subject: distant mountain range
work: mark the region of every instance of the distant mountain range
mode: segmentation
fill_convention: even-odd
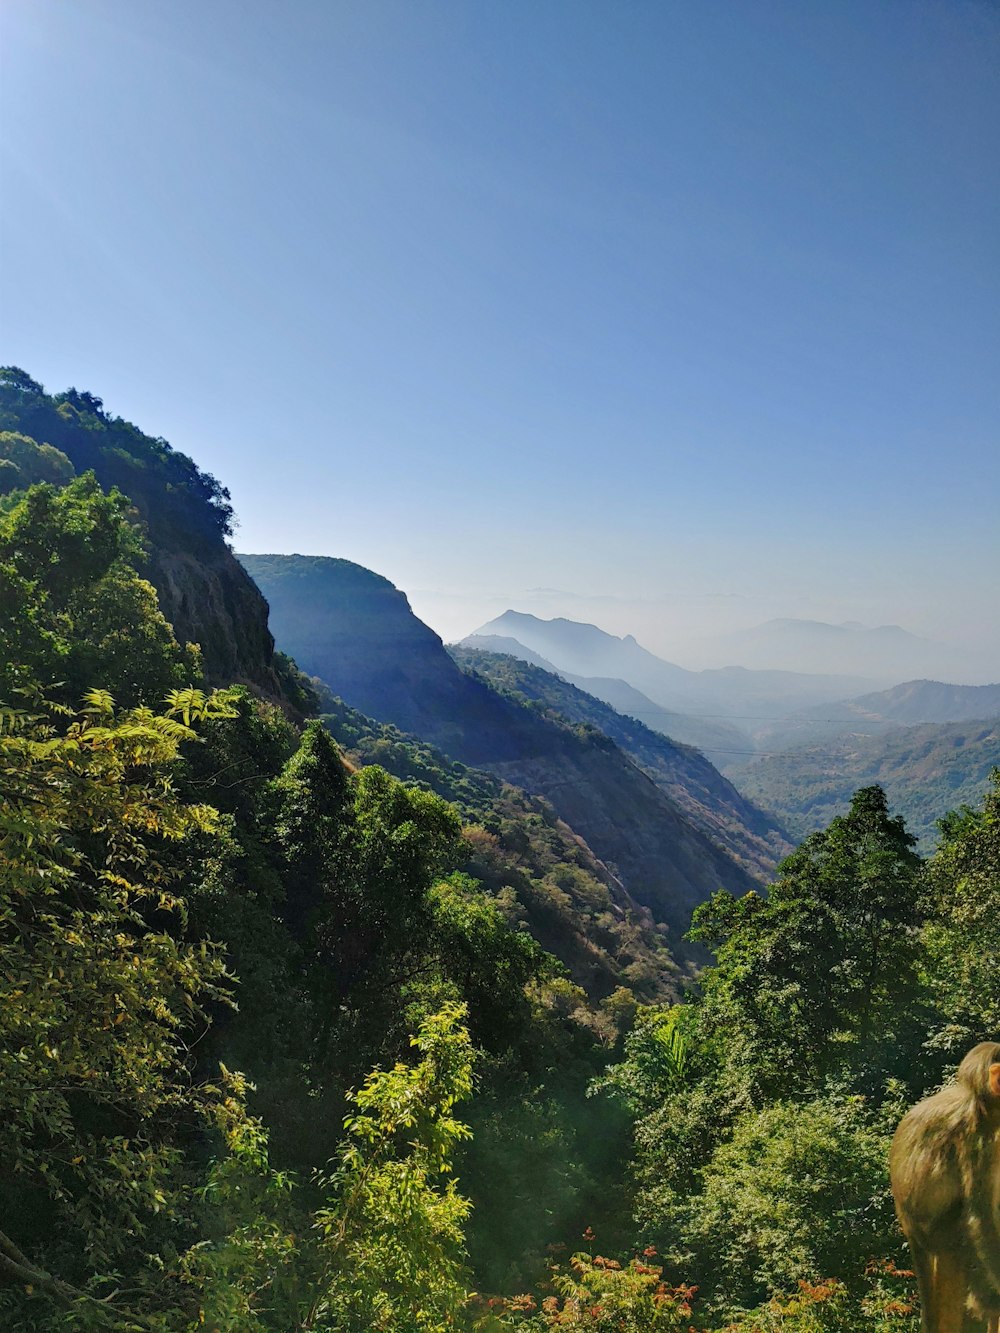
[[[633,899],[672,929],[671,947],[684,956],[680,939],[694,907],[721,886],[742,894],[766,875],[761,833],[752,828],[731,801],[729,784],[711,769],[721,799],[708,782],[690,801],[704,805],[704,818],[696,821],[689,805],[684,809],[604,733],[582,729],[497,691],[484,679],[461,671],[436,635],[414,616],[404,595],[385,579],[348,561],[302,556],[246,555],[239,557],[270,603],[270,625],[278,645],[354,709],[426,740],[453,759],[488,772],[551,803],[557,813],[617,875]],[[704,831],[711,818],[728,824],[727,845]],[[760,828],[774,827],[759,811]]]
[[[692,648],[697,658],[708,663],[737,663],[752,669],[784,668],[799,672],[834,672],[867,676],[884,683],[926,677],[969,682],[993,678],[998,674],[997,664],[982,654],[968,652],[915,635],[897,625],[867,627],[856,622],[837,624],[805,619],[779,618],[741,631],[700,639]]]
[[[793,849],[779,823],[746,800],[698,749],[677,743],[633,717],[626,715],[556,673],[531,665],[513,656],[457,646],[450,653],[461,666],[488,680],[496,690],[550,711],[555,717],[592,728],[613,740],[700,828],[764,878],[777,860]]]
[[[661,707],[681,714],[696,714],[707,720],[725,720],[748,735],[756,722],[784,716],[799,709],[864,693],[878,683],[867,677],[800,673],[781,670],[754,671],[739,667],[691,671],[660,658],[643,648],[631,635],[619,639],[593,625],[562,619],[544,621],[534,616],[509,610],[461,642],[490,637],[511,639],[547,661],[559,671],[578,677],[622,680]]]

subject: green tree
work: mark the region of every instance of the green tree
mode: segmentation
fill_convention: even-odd
[[[350,873],[346,860],[347,839],[354,817],[349,774],[336,744],[319,722],[311,722],[302,734],[297,750],[287,761],[273,786],[275,834],[283,855],[283,881],[286,919],[295,935],[301,939],[307,931],[314,936],[329,913],[343,911],[351,887],[345,882]]]
[[[751,1306],[768,1296],[794,1286],[798,1279],[817,1281],[834,1274],[856,1293],[863,1289],[866,1264],[874,1256],[899,1258],[902,1247],[889,1194],[886,1166],[889,1142],[905,1106],[898,1096],[875,1110],[861,1096],[832,1094],[799,1104],[780,1101],[745,1113],[702,1171],[701,1191],[679,1202],[676,1225],[701,1291],[729,1310]]]
[[[889,815],[884,792],[877,786],[858,790],[847,814],[811,836],[782,864],[766,899],[752,894],[738,901],[720,893],[696,911],[691,937],[714,948],[718,959],[704,980],[704,1019],[709,1031],[726,1044],[726,1063],[750,1089],[779,1092],[820,1088],[827,1076],[847,1072],[861,1090],[877,1090],[889,1075],[902,1076],[918,1086],[913,1063],[921,1044],[926,1000],[920,987],[921,927],[926,913],[919,875],[920,863],[902,821]]]
[[[471,1094],[473,1055],[461,1005],[448,1004],[426,1019],[411,1042],[419,1061],[373,1072],[351,1099],[356,1111],[345,1120],[346,1137],[335,1158],[315,1182],[326,1198],[313,1214],[295,1215],[295,1182],[270,1170],[263,1132],[241,1114],[242,1089],[235,1084],[235,1117],[223,1105],[218,1116],[229,1152],[213,1168],[206,1193],[206,1224],[217,1236],[191,1251],[185,1262],[188,1279],[202,1293],[198,1324],[230,1333],[284,1333],[308,1329],[347,1333],[440,1333],[466,1326],[464,1311],[469,1284],[464,1265],[464,1224],[470,1208],[451,1175],[453,1154],[470,1132],[453,1114],[455,1106]]]
[[[116,712],[107,691],[91,691],[84,708],[57,728],[42,718],[5,709],[0,732],[0,1165],[5,1214],[0,1239],[0,1273],[16,1286],[4,1295],[8,1311],[27,1306],[23,1327],[32,1327],[31,1307],[61,1307],[72,1308],[80,1324],[115,1322],[104,1303],[127,1272],[140,1308],[162,1275],[146,1256],[165,1256],[182,1239],[187,1189],[185,1159],[192,1123],[206,1114],[214,1094],[191,1079],[188,1043],[206,1020],[206,1004],[228,999],[229,983],[219,948],[184,940],[184,907],[170,849],[213,827],[214,811],[180,801],[169,776],[180,745],[195,735],[174,713]],[[223,707],[198,694],[186,702],[193,721]]]
[[[74,469],[69,459],[60,451],[47,444],[39,444],[29,437],[17,432],[0,431],[0,461],[10,465],[3,470],[0,493],[16,489],[24,489],[33,484],[42,482],[63,485],[68,483],[74,475]]]
[[[927,866],[927,882],[936,909],[925,933],[928,952],[927,978],[939,1015],[934,1044],[946,1053],[964,1052],[971,1044],[1000,1032],[1000,983],[995,962],[1000,954],[1000,769],[996,769],[981,812],[959,811],[942,821],[942,842]]]
[[[181,649],[158,607],[155,591],[135,570],[143,551],[138,531],[130,521],[128,503],[120,493],[103,494],[92,475],[84,475],[59,490],[43,484],[32,487],[0,517],[0,631],[8,650],[0,664],[0,698],[12,702],[18,691],[37,684],[47,696],[74,704],[97,679],[124,704],[160,704],[169,690],[200,678],[198,659],[192,649]]]

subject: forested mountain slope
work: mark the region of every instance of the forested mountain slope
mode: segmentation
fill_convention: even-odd
[[[542,707],[547,714],[592,727],[610,738],[681,807],[700,828],[762,879],[769,877],[778,861],[793,848],[777,822],[747,799],[695,748],[678,744],[631,717],[625,715],[560,676],[505,655],[456,646],[450,652],[463,668],[486,678],[498,690]]]
[[[179,644],[139,566],[142,546],[126,500],[87,475],[9,492],[0,508],[0,697],[0,1166],[0,1326],[25,1333],[56,1327],[301,1329],[319,1289],[339,1328],[366,1328],[371,1308],[407,1310],[412,1300],[464,1302],[466,1288],[441,1273],[463,1274],[465,1207],[441,1172],[461,1145],[464,1187],[482,1203],[467,1240],[485,1281],[586,1223],[621,1144],[621,1117],[584,1096],[636,1002],[625,977],[649,997],[671,993],[655,934],[637,951],[594,863],[552,816],[509,793],[510,828],[472,845],[501,881],[494,896],[463,872],[471,860],[458,811],[431,791],[399,783],[378,765],[351,769],[322,725],[301,726],[242,686],[207,695],[197,687],[197,657]],[[568,883],[593,909],[593,930],[619,951],[588,950],[590,922],[576,923],[580,972],[610,1004],[593,1005],[517,920],[546,906],[516,895],[551,893],[553,930],[568,923],[559,883]],[[451,1101],[470,1096],[474,1042],[477,1073],[474,1149],[448,1130]],[[379,1106],[373,1137],[343,1137],[346,1112]],[[510,845],[522,820],[539,828],[519,867]],[[338,1228],[332,1267],[317,1209],[323,1198]],[[397,1291],[402,1273],[422,1268],[422,1244],[435,1252],[425,1279]],[[388,1244],[401,1209],[404,1227],[389,1266],[372,1241]],[[409,1032],[418,1032],[424,1059],[410,1060]]]
[[[161,438],[150,437],[129,422],[105,412],[101,398],[72,389],[51,396],[25,372],[11,367],[0,370],[0,462],[19,457],[23,462],[0,470],[0,490],[59,479],[26,452],[15,436],[58,450],[70,464],[61,480],[92,469],[103,488],[117,487],[131,500],[144,525],[150,553],[142,571],[157,589],[163,611],[180,641],[198,643],[207,677],[213,684],[246,681],[276,698],[282,694],[267,623],[267,605],[232,553],[226,540],[231,532],[232,511],[227,489]]]
[[[426,626],[408,625],[406,652],[438,676],[439,697],[473,712],[439,721],[451,737],[478,721],[477,749],[507,746],[484,775],[314,689],[326,723],[302,721],[243,685],[205,693],[197,655],[180,642],[141,570],[143,542],[162,520],[153,494],[142,533],[129,500],[76,471],[64,452],[10,432],[0,438],[0,790],[0,1327],[21,1333],[67,1328],[274,1333],[324,1328],[333,1333],[531,1333],[615,1326],[637,1333],[818,1333],[916,1333],[915,1299],[886,1185],[887,1144],[907,1104],[945,1080],[968,1045],[999,1029],[1000,790],[948,821],[939,850],[924,863],[877,785],[856,792],[848,810],[783,861],[766,895],[717,892],[695,910],[694,938],[715,960],[674,1005],[677,972],[615,874],[591,849],[618,836],[633,861],[623,881],[675,889],[688,867],[736,867],[592,721],[594,705],[558,679],[514,673],[523,703],[461,673]],[[381,648],[372,697],[410,708],[414,662],[396,660],[393,618],[412,619],[404,599],[375,576],[349,566],[351,633],[333,641],[329,664],[360,672],[365,637]],[[601,714],[667,781],[678,749]],[[550,791],[551,802],[502,782],[519,770]]]
[[[453,647],[464,648],[511,656],[548,671],[557,672],[557,668],[545,658],[509,636],[491,635],[470,635]]]
[[[878,782],[926,850],[937,842],[937,821],[962,804],[976,805],[986,788],[991,770],[1000,764],[1000,722],[990,720],[892,727],[873,735],[852,736],[758,760],[739,774],[740,785],[750,798],[775,812],[796,839],[822,827],[846,808],[856,787]]]
[[[317,557],[244,555],[240,557],[267,597],[276,641],[306,669],[357,710],[426,739],[448,755],[549,800],[561,818],[586,840],[593,852],[619,875],[631,895],[672,928],[671,946],[676,952],[693,908],[719,886],[740,894],[754,883],[753,875],[710,838],[610,740],[545,718],[458,669],[438,637],[411,613],[405,597],[383,578],[348,562]]]

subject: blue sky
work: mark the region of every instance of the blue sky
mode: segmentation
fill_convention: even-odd
[[[446,637],[464,633],[505,606],[590,619],[681,659],[686,638],[784,614],[883,623],[999,651],[1000,347],[1000,11],[985,2],[742,0],[434,0],[265,3],[261,0],[6,0],[2,13],[2,356],[57,390],[72,383],[187,453],[229,485],[241,519],[238,548],[344,555],[391,577]]]

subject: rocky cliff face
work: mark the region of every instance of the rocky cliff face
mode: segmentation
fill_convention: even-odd
[[[434,742],[442,751],[480,767],[488,760],[514,758],[529,744],[530,720],[484,685],[458,671],[437,634],[413,615],[406,597],[384,578],[346,560],[317,557],[269,555],[240,555],[240,560],[270,603],[270,626],[279,648],[291,655],[302,669],[319,678],[338,696],[362,713]]]
[[[22,433],[34,442],[54,446],[66,467],[51,480],[67,481],[72,473],[92,471],[105,491],[115,487],[130,499],[150,554],[142,572],[156,588],[162,609],[181,641],[200,644],[206,676],[214,686],[242,682],[278,700],[285,695],[275,669],[266,602],[226,545],[233,517],[228,493],[221,484],[161,438],[144,434],[137,426],[105,411],[101,398],[72,389],[53,397],[22,371],[8,369],[0,379],[0,428]]]
[[[153,549],[146,574],[156,588],[164,614],[173,625],[179,641],[199,643],[207,677],[213,685],[245,683],[276,699],[283,693],[273,666],[274,640],[268,628],[268,605],[253,581],[225,545],[219,544],[214,551],[195,554],[179,550]]]
[[[722,886],[740,894],[754,885],[753,877],[728,852],[709,837],[608,738],[553,721],[459,670],[436,634],[414,617],[404,596],[386,580],[351,563],[315,557],[240,556],[271,605],[271,626],[279,648],[290,653],[304,670],[319,677],[351,707],[428,740],[454,759],[493,773],[535,795],[543,796],[602,861],[613,865],[630,895],[671,927],[676,949],[694,906]]]

